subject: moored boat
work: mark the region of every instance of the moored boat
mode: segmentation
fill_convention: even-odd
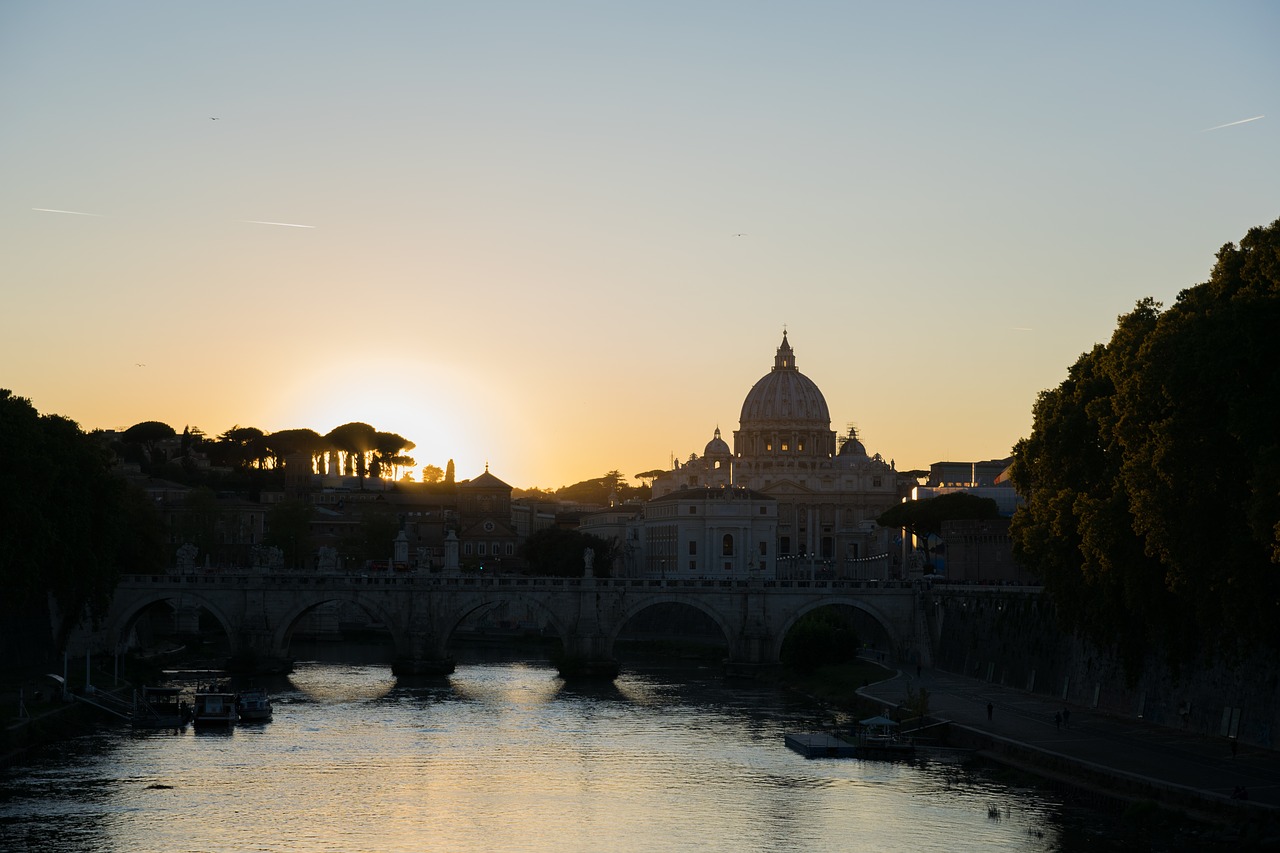
[[[129,722],[136,728],[181,728],[192,720],[192,709],[181,697],[181,688],[157,687],[144,686],[134,693],[134,702]]]
[[[239,719],[243,722],[265,721],[270,719],[273,711],[271,701],[265,689],[254,687],[241,692],[237,698],[237,708]]]
[[[236,698],[234,693],[211,691],[196,693],[192,719],[193,725],[197,727],[226,727],[234,725],[237,721]]]

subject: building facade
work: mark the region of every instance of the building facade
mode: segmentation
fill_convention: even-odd
[[[654,481],[652,503],[689,488],[729,484],[773,499],[776,509],[775,563],[779,576],[894,577],[901,571],[900,549],[891,548],[891,533],[875,524],[879,515],[901,500],[914,482],[902,476],[878,454],[868,454],[855,429],[838,438],[832,427],[828,405],[819,387],[799,370],[785,331],[771,370],[752,385],[743,403],[731,450],[721,438],[718,427],[704,454],[677,465]]]
[[[633,540],[643,555],[643,574],[649,577],[671,578],[770,579],[776,577],[776,548],[777,502],[769,496],[736,485],[685,489],[653,498],[646,505]]]

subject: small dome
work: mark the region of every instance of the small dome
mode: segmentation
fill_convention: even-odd
[[[857,438],[852,438],[845,441],[838,452],[839,457],[849,456],[866,457],[867,453],[865,447]]]
[[[721,437],[721,433],[718,426],[715,431],[713,439],[707,444],[704,450],[704,456],[731,456],[732,454],[730,447]]]
[[[838,456],[843,457],[867,457],[867,453],[865,447],[858,437],[856,428],[851,425],[848,431],[847,436],[841,439],[838,452]]]

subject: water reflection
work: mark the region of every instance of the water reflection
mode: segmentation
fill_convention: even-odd
[[[272,722],[222,733],[136,733],[116,726],[56,747],[0,775],[0,849],[67,851],[127,850],[396,851],[683,851],[744,853],[858,849],[883,851],[1120,849],[1097,835],[1062,832],[1064,805],[1054,795],[1001,783],[991,776],[954,765],[803,758],[784,748],[785,732],[816,729],[827,714],[796,697],[750,684],[727,684],[705,670],[630,669],[612,685],[566,684],[547,664],[535,661],[461,663],[448,678],[396,679],[385,663],[315,661],[272,683],[277,709]]]

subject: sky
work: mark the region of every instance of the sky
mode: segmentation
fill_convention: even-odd
[[[1207,280],[1218,248],[1280,217],[1280,5],[1273,2],[988,3],[736,2],[65,2],[6,0],[0,14],[0,386],[91,431],[155,420],[216,435],[236,426],[320,431],[357,420],[413,440],[418,467],[454,460],[459,480],[490,470],[512,486],[554,488],[617,470],[628,476],[701,453],[717,427],[731,443],[746,392],[770,370],[785,327],[799,369],[823,390],[836,432],[854,424],[868,449],[904,469],[1004,457],[1031,429],[1033,402],[1145,296],[1172,305],[1179,291]]]

